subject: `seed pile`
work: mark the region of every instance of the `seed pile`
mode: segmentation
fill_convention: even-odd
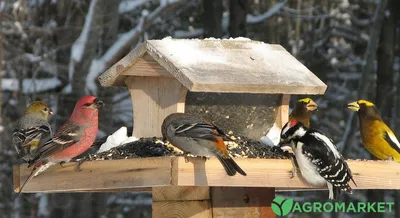
[[[90,154],[82,159],[89,160],[103,160],[122,159],[167,156],[183,156],[183,152],[169,144],[165,144],[160,138],[152,137],[154,138],[142,138],[137,141],[131,142],[98,154]],[[231,142],[226,142],[231,155],[234,157],[261,158],[268,158],[283,159],[288,158],[288,153],[276,147],[269,147],[256,140],[248,139],[244,137],[236,137],[232,136],[230,137],[235,140]]]

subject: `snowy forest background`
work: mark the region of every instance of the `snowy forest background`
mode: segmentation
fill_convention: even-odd
[[[375,102],[384,119],[400,138],[400,89],[398,89],[400,68],[400,1],[390,0],[194,0],[0,0],[0,99],[2,104],[0,108],[0,217],[32,218],[63,217],[151,217],[151,193],[102,193],[26,194],[16,200],[12,187],[12,164],[15,155],[10,138],[14,123],[28,103],[38,98],[48,102],[57,115],[51,118],[52,127],[57,127],[67,119],[77,99],[84,94],[94,94],[106,102],[107,106],[101,112],[99,137],[111,133],[123,125],[132,126],[132,108],[130,96],[125,88],[101,88],[96,77],[146,39],[159,39],[169,36],[178,38],[231,37],[241,36],[270,43],[277,43],[282,45],[329,86],[325,96],[312,96],[319,105],[319,110],[313,118],[313,124],[333,138],[346,158],[371,158],[362,146],[359,135],[357,117],[344,106],[352,100],[366,98]],[[400,201],[400,193],[393,191],[357,191],[352,195],[342,195],[342,201]],[[300,200],[325,200],[326,192],[299,192],[295,193],[282,193]],[[389,214],[362,214],[354,217],[400,217],[400,207],[397,202],[396,212]],[[313,214],[309,217],[349,217],[349,215],[333,213],[329,214]],[[305,213],[297,217],[305,217]]]

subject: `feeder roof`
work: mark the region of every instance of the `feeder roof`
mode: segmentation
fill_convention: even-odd
[[[100,76],[99,80],[102,86],[125,86],[124,80],[129,76],[151,76],[174,77],[184,85],[189,91],[198,92],[258,93],[287,94],[323,94],[328,87],[306,67],[281,46],[250,40],[245,38],[227,39],[178,39],[167,38],[160,40],[148,40],[132,51]]]

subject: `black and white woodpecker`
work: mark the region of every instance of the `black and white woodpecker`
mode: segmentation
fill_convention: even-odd
[[[297,165],[305,182],[314,187],[322,187],[326,185],[329,191],[329,199],[335,199],[341,190],[352,194],[352,189],[349,184],[350,179],[356,185],[355,181],[353,179],[351,171],[346,162],[333,143],[331,139],[318,130],[313,129],[309,129],[300,122],[296,120],[291,120],[282,128],[280,146],[290,144],[294,152],[294,160],[292,160],[294,169],[292,172],[294,177],[296,174],[296,165]]]

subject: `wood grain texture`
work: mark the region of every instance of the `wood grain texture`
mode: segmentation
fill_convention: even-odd
[[[170,185],[171,177],[171,161],[172,157],[165,157],[161,158],[126,159],[118,160],[90,161],[84,162],[81,166],[81,171],[76,171],[76,163],[68,163],[62,166],[55,165],[31,180],[25,187],[23,192],[69,192],[73,191],[102,190],[106,191],[114,189],[136,188],[162,186]],[[14,180],[14,190],[18,193],[20,185],[27,177],[31,173],[31,168],[27,169],[25,164],[19,167],[20,175],[13,175],[21,181]],[[19,173],[16,169],[13,173]]]
[[[126,76],[145,76],[166,77],[173,77],[165,68],[158,64],[150,55],[144,53],[143,57],[138,58],[135,62],[134,67],[129,67],[119,75]]]
[[[98,78],[102,86],[123,86],[127,74],[138,75],[147,74],[157,76],[154,72],[168,72],[172,75],[190,91],[199,92],[257,93],[292,94],[323,94],[327,87],[324,83],[280,45],[271,45],[256,41],[242,40],[200,40],[178,39],[166,39],[162,40],[148,40],[127,55]],[[156,67],[154,61],[149,66],[139,61],[146,52],[162,67]]]
[[[278,106],[276,119],[275,122],[278,126],[278,127],[282,128],[288,121],[289,113],[289,109],[290,95],[286,94],[282,94],[281,99],[280,105]]]
[[[178,186],[169,186],[167,187],[154,187],[152,190],[152,197],[153,201],[168,201],[173,200],[177,201],[200,200],[209,200],[210,198],[210,188],[205,186],[201,187],[195,186],[186,187]]]
[[[133,104],[133,123],[134,129],[132,134],[136,137],[161,137],[161,126],[163,121],[169,114],[177,112],[184,112],[185,106],[185,99],[187,91],[176,79],[163,77],[130,77],[126,79],[127,86],[130,92]]]
[[[208,218],[212,218],[212,211],[210,208],[210,200],[206,200],[202,201],[170,201],[152,202],[152,217],[155,218]]]
[[[300,189],[327,189],[323,187],[311,187],[306,185],[297,177],[290,179],[292,166],[290,160],[284,159],[259,159],[235,158],[235,160],[247,174],[247,176],[236,175],[232,177],[228,176],[219,162],[216,158],[210,158],[206,161],[201,158],[189,158],[189,162],[186,163],[183,157],[162,157],[158,158],[149,158],[97,161],[90,161],[83,163],[79,172],[75,170],[76,163],[69,163],[62,167],[57,164],[33,179],[24,188],[23,192],[68,192],[92,190],[111,190],[131,188],[143,188],[165,186],[196,186],[249,187],[275,187],[278,191],[280,188],[293,190]],[[371,161],[347,160],[349,166],[353,173],[354,179],[359,186],[355,187],[353,183],[349,184],[355,189],[400,189],[400,164],[392,161]],[[30,172],[24,164],[20,166],[14,166],[14,190],[18,191],[21,183],[26,179]]]
[[[275,191],[274,188],[264,188],[256,187],[258,188],[240,187],[211,187],[212,204],[213,216],[215,218],[219,217],[234,218],[274,218],[276,217],[271,208],[271,203],[275,195]]]
[[[185,162],[184,158],[179,157],[178,162],[178,169],[176,176],[176,185],[181,186],[225,186],[248,187],[265,187],[288,188],[296,189],[299,188],[317,188],[305,185],[302,181],[300,175],[294,178],[290,179],[292,166],[290,160],[286,159],[262,159],[234,158],[238,164],[247,174],[247,176],[238,175],[231,177],[226,174],[222,166],[216,158],[210,158],[206,161],[200,158],[189,158],[189,162]],[[356,188],[353,183],[349,184],[355,189],[400,189],[400,164],[393,161],[370,161],[348,160],[349,166],[353,173],[354,179],[358,185]]]

